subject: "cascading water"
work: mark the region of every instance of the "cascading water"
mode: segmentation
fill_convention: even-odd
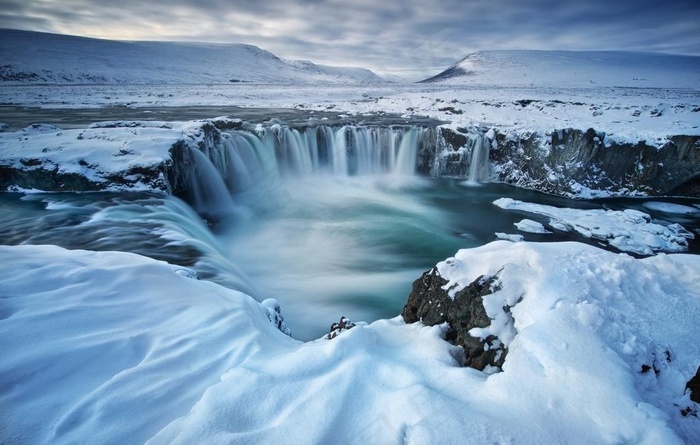
[[[410,127],[377,127],[347,126],[339,127],[321,126],[298,129],[275,125],[253,132],[241,130],[222,134],[222,142],[216,147],[207,147],[204,151],[231,194],[236,194],[264,180],[275,180],[281,177],[301,177],[315,175],[351,176],[381,174],[414,175],[416,168],[416,157],[426,128]],[[195,167],[189,179],[193,182],[194,199],[198,202],[202,201],[199,188],[210,182],[211,169],[200,165],[203,161],[201,155],[194,153]],[[218,189],[220,184],[210,184]]]
[[[395,163],[392,169],[392,173],[399,175],[413,175],[415,172],[416,158],[418,149],[418,145],[421,135],[418,129],[411,127],[402,136]]]
[[[468,181],[474,184],[485,182],[487,182],[489,178],[489,157],[490,143],[489,139],[482,135],[478,135],[473,145],[471,161],[469,170]]]

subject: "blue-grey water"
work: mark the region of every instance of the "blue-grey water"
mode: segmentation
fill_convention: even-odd
[[[291,178],[265,188],[264,193],[234,197],[231,210],[213,224],[206,221],[179,198],[145,193],[54,193],[38,194],[0,193],[0,239],[3,244],[54,244],[73,249],[116,250],[133,252],[195,269],[201,277],[245,292],[260,300],[272,297],[280,301],[285,318],[297,339],[319,338],[342,314],[354,320],[370,321],[399,315],[413,282],[424,271],[462,248],[478,246],[494,240],[496,232],[518,233],[513,224],[525,216],[496,207],[492,202],[502,197],[572,208],[639,209],[662,221],[677,222],[698,235],[700,228],[698,216],[664,212],[662,206],[643,206],[650,199],[569,200],[499,184],[468,185],[464,180],[383,175],[352,177],[314,176]],[[597,244],[575,234],[559,233],[541,235],[522,233],[526,240],[545,242],[571,240]],[[699,200],[657,198],[652,200],[696,206]],[[690,240],[690,253],[700,253],[699,240]]]

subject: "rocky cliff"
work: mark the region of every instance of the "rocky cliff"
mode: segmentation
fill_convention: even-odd
[[[217,119],[201,122],[177,123],[113,122],[94,124],[83,130],[65,130],[43,125],[31,126],[17,133],[1,133],[0,190],[12,187],[50,191],[150,190],[187,195],[209,193],[213,188],[233,190],[242,182],[255,182],[250,172],[260,166],[242,165],[259,156],[261,143],[275,152],[281,170],[301,174],[324,163],[331,165],[329,150],[337,151],[341,144],[347,152],[345,162],[350,174],[396,170],[398,154],[390,155],[389,141],[399,138],[412,127],[376,127],[348,126],[345,140],[338,139],[339,130],[330,128],[279,129],[267,139],[250,131],[235,132],[242,124],[238,120]],[[546,134],[506,132],[493,128],[420,127],[417,132],[414,172],[423,175],[461,177],[478,182],[502,182],[564,196],[579,197],[614,195],[653,195],[700,196],[700,136],[676,135],[670,137],[660,146],[645,142],[624,143],[606,138],[605,133],[593,130],[563,129]],[[380,147],[369,144],[375,138]]]
[[[593,130],[561,129],[548,134],[502,132],[496,129],[454,129],[442,127],[432,174],[439,175],[468,177],[477,147],[486,140],[489,147],[489,180],[508,183],[559,195],[578,197],[601,195],[661,195],[700,196],[700,136],[675,135],[670,137],[661,147],[642,141],[634,143],[624,143],[606,139],[605,133]]]

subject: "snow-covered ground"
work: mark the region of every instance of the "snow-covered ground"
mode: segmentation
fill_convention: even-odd
[[[189,140],[194,146],[201,138],[201,121],[176,123],[156,122],[105,122],[92,125],[85,129],[63,130],[54,126],[42,124],[33,125],[16,132],[0,133],[0,155],[4,166],[28,170],[35,168],[54,171],[58,174],[77,174],[91,182],[105,185],[102,190],[167,190],[167,180],[162,176],[154,181],[134,172],[127,181],[120,183],[114,181],[114,176],[142,168],[147,169],[171,160],[170,149],[179,140]]]
[[[357,115],[392,113],[408,116],[426,116],[447,122],[455,128],[479,127],[485,129],[494,128],[503,133],[536,133],[546,135],[563,128],[593,129],[606,134],[606,141],[623,143],[643,141],[661,147],[671,135],[700,135],[700,90],[601,88],[563,88],[491,87],[408,85],[363,86],[359,87],[316,85],[239,85],[212,86],[191,85],[135,86],[106,85],[96,86],[6,86],[0,89],[0,104],[10,105],[48,107],[52,109],[121,106],[132,107],[177,106],[189,107],[199,105],[284,108],[294,108],[311,112],[334,112],[340,115]]]
[[[425,81],[431,83],[518,86],[573,87],[597,86],[608,87],[643,88],[697,88],[700,83],[700,57],[652,53],[612,51],[550,51],[504,50],[502,51],[479,51],[468,55],[444,71]]]
[[[69,251],[53,246],[0,247],[3,273],[0,277],[0,347],[4,353],[0,366],[0,436],[5,444],[56,444],[81,442],[88,438],[95,443],[379,443],[533,443],[696,443],[700,438],[699,418],[680,414],[682,409],[694,406],[684,392],[685,382],[694,374],[700,354],[696,322],[700,315],[700,257],[680,254],[663,255],[640,260],[575,243],[535,244],[499,242],[463,251],[437,266],[441,274],[459,289],[482,275],[497,275],[500,290],[484,299],[488,312],[512,303],[513,326],[492,326],[492,331],[511,331],[503,373],[488,374],[458,366],[456,348],[441,339],[443,328],[404,324],[400,318],[359,325],[333,339],[302,343],[285,336],[268,319],[268,307],[240,293],[194,279],[188,270],[131,254]]]
[[[384,82],[382,78],[367,69],[323,66],[307,61],[284,61],[271,53],[252,45],[174,42],[113,41],[7,29],[0,29],[0,84],[218,84],[241,83],[281,83],[288,84],[311,83],[331,83],[352,84]]]
[[[256,47],[153,42],[117,42],[5,30],[0,41],[0,54],[4,67],[0,104],[60,108],[119,106],[135,107],[208,105],[283,108],[336,112],[340,114],[397,113],[403,115],[424,115],[449,122],[455,127],[497,128],[502,133],[536,132],[545,135],[562,128],[593,129],[606,134],[606,141],[629,142],[647,141],[650,145],[662,146],[670,135],[700,135],[700,57],[685,57],[657,54],[602,52],[500,51],[472,54],[456,65],[468,63],[470,75],[430,84],[378,83],[365,71],[320,66],[307,62],[286,62]],[[34,77],[15,80],[8,69],[31,73],[48,70],[52,76],[36,86]],[[102,72],[106,80],[85,85],[75,83],[82,71]],[[233,77],[251,82],[228,82]]]
[[[700,443],[700,421],[684,387],[700,365],[697,321],[700,317],[700,256],[673,253],[639,259],[577,243],[496,242],[462,251],[437,266],[453,292],[482,276],[498,275],[498,290],[483,300],[494,324],[474,335],[498,334],[509,348],[503,371],[490,374],[459,366],[460,351],[441,339],[446,328],[404,324],[400,318],[362,323],[332,339],[301,343],[276,328],[273,302],[258,303],[246,295],[195,278],[189,270],[128,253],[71,251],[52,246],[0,246],[0,444],[111,443],[465,443],[649,443]],[[633,65],[647,71],[631,79],[627,64],[603,63],[606,82],[586,76],[561,79],[553,73],[579,76],[571,67],[593,73],[602,60],[589,53],[562,54],[565,69],[551,70],[522,51],[500,61],[492,57],[476,83],[410,85],[394,84],[347,86],[346,81],[365,83],[367,72],[283,61],[255,47],[61,40],[44,34],[27,37],[31,52],[3,30],[0,104],[50,108],[176,106],[282,107],[356,115],[390,113],[431,116],[457,127],[497,128],[500,133],[550,133],[568,127],[606,132],[606,140],[662,146],[670,135],[700,135],[700,91],[694,64],[676,77],[660,75],[668,67]],[[68,172],[115,172],[165,159],[173,141],[186,137],[196,144],[198,123],[150,122],[67,130],[42,125],[1,135],[2,156],[30,168],[40,159]],[[641,212],[573,211],[514,201],[499,203],[541,221],[522,220],[515,228],[528,233],[573,230],[627,251],[646,254],[680,250],[689,234],[675,226],[659,226]],[[651,212],[693,215],[693,208],[659,201],[646,204]],[[521,242],[523,235],[498,233],[497,238]],[[512,320],[495,313],[511,305]],[[155,55],[167,45],[169,57]],[[105,83],[110,85],[79,85],[75,82]],[[156,82],[170,85],[135,85]]]

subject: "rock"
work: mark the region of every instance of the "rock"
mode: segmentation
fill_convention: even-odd
[[[690,399],[696,403],[700,403],[700,367],[698,367],[697,371],[694,377],[689,380],[686,385],[686,389],[690,390]]]
[[[336,337],[341,333],[350,329],[356,326],[356,324],[347,318],[342,316],[338,323],[333,323],[330,328],[330,332],[324,338],[328,340],[334,339]]]
[[[483,371],[487,366],[501,367],[505,361],[506,349],[497,337],[492,336],[482,339],[470,335],[469,331],[474,328],[484,328],[490,325],[491,321],[483,305],[483,297],[497,291],[494,287],[496,277],[486,277],[482,276],[455,294],[454,299],[450,298],[444,287],[449,282],[440,276],[435,267],[413,283],[412,291],[401,315],[406,323],[422,322],[429,327],[447,322],[449,329],[445,339],[464,348],[465,365]]]
[[[606,134],[592,129],[564,128],[546,135],[530,132],[500,133],[495,129],[490,129],[493,135],[489,157],[492,180],[563,196],[578,196],[582,189],[602,191],[616,195],[637,194],[687,196],[700,196],[700,135],[671,135],[660,147],[642,140],[635,143],[627,143],[606,139]],[[434,176],[467,176],[475,142],[482,134],[482,129],[477,127],[462,130],[440,127],[437,151],[431,171]],[[522,102],[523,108],[530,104]]]

